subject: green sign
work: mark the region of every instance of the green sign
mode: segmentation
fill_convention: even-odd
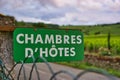
[[[84,51],[83,38],[83,34],[78,30],[67,30],[51,29],[44,29],[38,28],[40,29],[26,28],[16,28],[14,32],[14,59],[17,63],[18,62],[22,60],[22,61],[26,58],[28,58],[26,62],[29,63],[33,62],[33,60],[32,56],[34,56],[36,58],[40,57],[38,56],[44,57],[47,61],[51,62],[66,61],[71,61],[82,60],[84,57]],[[38,60],[38,62],[41,62],[43,60]]]

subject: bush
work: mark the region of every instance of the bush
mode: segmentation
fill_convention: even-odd
[[[99,51],[100,55],[105,56],[111,56],[111,53],[109,49],[108,48],[104,48],[103,47],[99,48]]]

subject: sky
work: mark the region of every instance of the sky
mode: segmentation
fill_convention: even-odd
[[[41,22],[57,24],[62,25],[91,25],[102,24],[106,24],[120,22],[120,0],[0,0],[0,13],[7,15],[10,15],[15,17],[17,21],[34,22]]]

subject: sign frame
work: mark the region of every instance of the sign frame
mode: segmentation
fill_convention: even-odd
[[[48,62],[52,62],[69,61],[76,61],[83,60],[84,58],[84,46],[83,33],[78,30],[71,30],[55,29],[51,29],[35,28],[37,29],[31,28],[16,28],[14,31],[13,35],[14,39],[13,47],[13,55],[15,62],[23,61],[27,56],[28,60],[27,58],[26,63],[32,63],[33,61],[32,55],[34,55],[35,59],[40,56],[45,58]],[[42,60],[38,60],[37,62],[42,62]]]

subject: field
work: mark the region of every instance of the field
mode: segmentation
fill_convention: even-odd
[[[119,57],[120,53],[120,44],[119,46],[120,42],[120,24],[111,24],[107,25],[102,25],[86,26],[62,26],[59,28],[66,29],[75,29],[79,30],[84,33],[84,39],[85,51],[89,52],[90,53],[94,53],[104,55],[108,55],[112,56],[115,55],[117,56],[118,55]],[[108,43],[108,33],[110,37],[109,39],[110,43]],[[110,49],[108,49],[108,44],[110,45]]]
[[[71,25],[67,26],[60,26],[60,28],[65,29],[74,29],[81,30],[84,34],[85,35],[95,35],[104,34],[108,34],[109,31],[111,34],[117,34],[115,35],[120,34],[120,24],[110,24],[108,25],[101,25],[87,26],[69,26]]]
[[[120,36],[119,38],[120,35],[111,35],[110,40],[110,51],[108,48],[108,42],[107,35],[88,35],[90,36],[85,36],[84,39],[85,51],[90,52],[91,54],[91,52],[100,54],[101,55],[115,56],[119,56],[120,54],[120,44],[119,46],[120,42]]]
[[[94,68],[92,69],[98,68],[99,70],[101,69],[108,70],[106,71],[113,75],[120,77],[120,72],[119,74],[120,70],[120,65],[119,61],[117,63],[117,59],[119,60],[120,58],[120,24],[110,24],[108,25],[103,25],[87,26],[62,26],[59,28],[66,29],[72,29],[81,30],[79,31],[83,32],[84,36],[84,47],[85,53],[88,53],[84,56],[89,55],[90,55],[89,58],[85,57],[84,61],[72,62],[65,62],[60,64],[62,64],[70,66],[77,68],[83,69]],[[114,62],[112,64],[112,61],[116,61]],[[98,61],[97,59],[96,57],[98,57]]]

